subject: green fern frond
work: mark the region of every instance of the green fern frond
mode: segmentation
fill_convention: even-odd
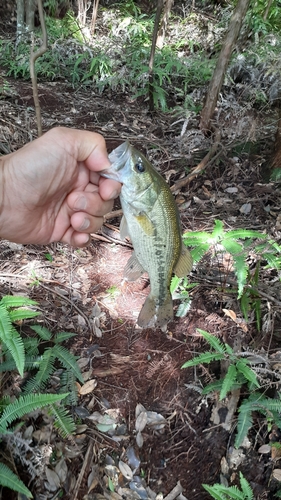
[[[210,233],[202,231],[203,232],[195,231],[193,232],[188,232],[183,234],[183,239],[185,244],[189,246],[196,246],[202,244],[206,244],[211,245],[212,243],[212,238],[210,234]]]
[[[224,356],[222,354],[213,352],[205,352],[188,361],[183,364],[181,368],[186,368],[198,365],[199,364],[209,363],[213,361],[220,360],[224,359]]]
[[[51,332],[45,326],[37,325],[33,325],[29,328],[35,332],[37,333],[42,340],[47,340],[45,341],[51,340],[52,336]]]
[[[227,372],[224,377],[223,380],[222,386],[219,399],[221,400],[225,398],[228,392],[232,389],[236,379],[237,370],[235,365],[234,364],[230,364],[228,368]]]
[[[38,355],[39,351],[38,349],[39,345],[39,341],[37,338],[29,337],[28,337],[23,339],[24,347],[26,354],[27,355],[31,355],[35,356]]]
[[[6,487],[12,490],[22,494],[26,496],[28,498],[33,498],[33,496],[31,492],[17,476],[17,475],[12,472],[5,464],[1,463],[0,464],[0,484],[2,487]]]
[[[33,311],[29,309],[23,309],[19,308],[11,311],[9,311],[10,318],[12,322],[21,321],[21,320],[30,319],[40,315],[41,313],[42,312]]]
[[[74,372],[77,379],[84,384],[84,380],[79,367],[76,360],[76,357],[72,354],[65,348],[64,347],[59,345],[55,345],[52,349],[54,354],[60,361],[65,368]]]
[[[17,370],[18,370],[21,376],[23,376],[24,367],[25,359],[25,354],[23,341],[20,335],[17,331],[12,325],[7,311],[4,306],[0,306],[0,338],[5,345],[15,362]]]
[[[262,239],[267,238],[267,235],[253,230],[241,229],[234,229],[236,230],[231,230],[226,233],[225,234],[225,238],[236,239],[244,239],[248,238],[253,239]]]
[[[54,336],[52,340],[57,344],[63,343],[64,341],[68,340],[73,337],[76,336],[76,333],[68,332],[59,332]]]
[[[239,243],[236,241],[232,239],[225,239],[221,241],[221,244],[225,249],[228,252],[233,256],[243,254],[243,258],[245,258],[245,256],[243,252],[243,246]]]
[[[1,398],[0,399],[0,415],[2,414],[4,410],[10,403],[10,397],[6,396],[5,396]]]
[[[41,391],[46,385],[49,380],[50,376],[55,370],[54,365],[55,360],[54,357],[53,348],[47,348],[39,359],[40,359],[38,366],[39,368],[35,376],[27,382],[24,388],[24,393],[28,393],[37,392]]]
[[[245,256],[241,255],[239,256],[233,256],[234,260],[235,272],[237,278],[238,288],[238,300],[242,296],[245,285],[247,280],[248,270],[248,266],[245,260]]]
[[[2,298],[0,302],[0,306],[3,305],[7,308],[21,307],[28,306],[35,306],[39,303],[26,297],[18,296],[14,296],[8,295],[3,297]]]
[[[242,403],[239,408],[239,412],[237,426],[237,433],[235,441],[235,447],[238,448],[242,443],[244,439],[247,435],[249,430],[252,426],[253,425],[252,410],[253,409],[251,406],[249,407],[243,403]]]
[[[210,246],[209,244],[201,244],[192,249],[190,253],[191,253],[194,264],[195,263],[199,262],[201,259],[206,253],[209,250]]]
[[[239,359],[236,364],[237,370],[243,374],[246,379],[257,387],[259,388],[260,386],[257,380],[257,377],[255,373],[248,365],[248,363],[246,359]]]
[[[240,479],[240,483],[242,491],[246,500],[253,500],[254,498],[253,490],[252,489],[249,483],[245,478],[241,472],[239,474]]]
[[[221,238],[224,232],[223,229],[223,222],[219,220],[215,220],[214,224],[214,228],[212,234],[212,238],[214,243],[218,242]]]
[[[66,438],[72,434],[73,434],[76,428],[76,426],[74,420],[65,407],[60,407],[53,404],[49,406],[49,413],[55,418],[54,422],[54,426],[58,431],[60,435],[64,438]]]
[[[210,487],[210,486],[204,484],[202,485],[206,490],[214,499],[221,500],[245,500],[244,493],[239,490],[236,486],[232,486],[228,487],[220,484],[216,484]]]
[[[32,328],[31,329],[37,333],[42,340],[47,341],[51,340],[52,335],[50,331],[47,328],[40,325],[34,325],[30,327]]]
[[[0,433],[5,433],[9,424],[15,420],[19,419],[30,412],[54,403],[63,399],[68,395],[66,394],[31,394],[19,397],[16,401],[8,405],[5,409],[0,419]]]
[[[203,395],[208,394],[211,392],[220,392],[222,387],[223,381],[224,380],[220,379],[210,383],[203,388],[202,393]]]
[[[61,383],[60,392],[66,393],[67,391],[68,395],[65,401],[65,405],[75,406],[77,405],[78,397],[78,388],[76,382],[76,377],[73,371],[71,370],[64,370],[61,375]]]
[[[226,350],[226,344],[222,343],[218,338],[211,334],[203,330],[199,329],[197,329],[197,330],[211,346],[216,352],[221,354],[225,354]],[[231,351],[232,353],[232,349],[230,347]]]

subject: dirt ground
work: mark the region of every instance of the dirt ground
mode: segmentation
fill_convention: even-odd
[[[135,470],[134,475],[140,478],[143,489],[139,493],[141,498],[166,497],[179,481],[188,500],[211,498],[202,487],[202,483],[211,485],[223,479],[230,484],[239,484],[238,475],[241,470],[254,489],[255,499],[273,499],[278,485],[271,477],[277,461],[258,451],[260,447],[271,439],[263,419],[257,415],[248,440],[239,451],[239,460],[233,446],[237,414],[229,431],[222,426],[228,409],[221,409],[219,422],[214,417],[214,411],[218,408],[215,396],[202,397],[201,387],[221,374],[217,364],[197,368],[181,369],[182,364],[207,347],[197,329],[204,329],[232,346],[239,342],[241,348],[273,353],[278,352],[281,333],[280,287],[272,275],[261,284],[263,318],[270,313],[273,318],[270,331],[258,332],[253,316],[245,324],[234,292],[229,294],[229,284],[234,277],[230,264],[215,252],[205,257],[191,273],[190,282],[197,284],[191,293],[191,307],[186,317],[177,318],[169,325],[167,333],[152,329],[140,330],[135,324],[138,313],[149,291],[148,281],[145,277],[131,284],[122,283],[123,268],[131,253],[131,246],[118,241],[119,218],[112,216],[103,230],[93,237],[89,248],[78,250],[57,243],[46,247],[15,245],[3,240],[0,244],[0,294],[23,294],[37,300],[42,314],[39,321],[53,331],[74,331],[77,335],[67,346],[79,359],[86,380],[96,379],[96,386],[91,393],[80,397],[78,407],[73,410],[83,427],[83,432],[74,438],[80,453],[69,453],[70,444],[59,442],[58,437],[37,438],[37,445],[63,449],[67,470],[65,482],[58,490],[50,489],[51,478],[37,477],[29,486],[37,498],[91,499],[113,498],[136,498],[133,485],[120,470],[120,460]],[[180,137],[181,123],[173,126],[171,116],[158,113],[150,118],[142,102],[119,96],[100,97],[89,91],[76,91],[61,83],[39,84],[44,130],[61,125],[97,131],[104,135],[109,151],[127,139],[149,156],[172,186],[186,168],[192,168],[204,157],[212,141],[200,135],[195,118],[188,133]],[[250,155],[246,147],[228,145],[226,121],[218,154],[208,165],[205,172],[175,195],[180,207],[183,230],[212,230],[215,219],[223,220],[226,229],[245,228],[266,231],[280,241],[281,227],[279,218],[281,195],[274,185],[263,181],[262,168],[271,142],[261,140]],[[0,140],[2,153],[13,151],[37,135],[30,83],[8,80],[10,89],[0,100]],[[165,418],[162,426],[146,426],[142,432],[143,447],[137,445],[136,409],[139,404]],[[90,417],[95,412],[110,415],[118,427],[111,435],[97,430]],[[42,429],[42,419],[31,417],[25,426],[32,426],[34,432]],[[114,493],[108,489],[108,476],[118,483]],[[235,321],[224,313],[225,308],[234,311],[239,321]],[[240,209],[245,202],[252,204],[250,212],[246,214]],[[16,464],[22,479],[28,479],[21,465]],[[2,493],[2,499],[14,498],[5,489]],[[54,471],[55,461],[47,466]],[[52,255],[52,262],[46,258],[46,254]],[[30,334],[27,326],[22,329]]]

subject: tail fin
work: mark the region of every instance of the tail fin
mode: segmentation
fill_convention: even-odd
[[[163,304],[159,306],[154,298],[149,295],[146,300],[140,312],[137,323],[140,327],[145,328],[153,327],[153,326],[162,328],[166,326],[169,321],[173,319],[173,308],[172,299],[170,294],[168,294]]]

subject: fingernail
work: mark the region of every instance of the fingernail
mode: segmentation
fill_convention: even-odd
[[[110,199],[114,199],[118,197],[119,196],[119,192],[116,190],[114,190],[111,195],[109,199],[112,200]]]
[[[84,221],[81,227],[80,226],[80,231],[84,231],[85,230],[90,226],[90,222],[89,219],[84,219]]]
[[[75,204],[74,207],[75,210],[85,210],[87,205],[87,201],[85,197],[86,196],[82,196],[77,199]]]

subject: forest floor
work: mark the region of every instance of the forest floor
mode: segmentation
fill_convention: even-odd
[[[149,290],[146,277],[134,283],[122,284],[123,269],[131,253],[131,245],[117,242],[119,219],[112,216],[103,230],[93,237],[89,248],[77,250],[59,243],[44,247],[0,242],[0,294],[26,295],[37,301],[42,315],[38,320],[52,331],[71,331],[77,334],[67,345],[78,358],[85,380],[95,380],[92,392],[79,396],[79,405],[72,411],[79,419],[80,431],[72,441],[59,438],[47,420],[36,414],[29,416],[21,433],[27,432],[46,467],[29,485],[30,476],[18,462],[14,467],[38,499],[60,498],[69,499],[152,499],[166,497],[179,482],[188,500],[211,498],[201,485],[224,481],[229,485],[238,484],[240,470],[250,483],[257,499],[273,499],[279,484],[271,475],[278,466],[278,458],[259,451],[261,446],[270,442],[271,437],[264,418],[257,414],[248,438],[237,451],[234,447],[237,413],[229,426],[225,425],[229,409],[227,397],[222,408],[215,395],[201,396],[202,386],[220,376],[220,365],[181,369],[184,362],[209,349],[197,329],[209,331],[223,342],[270,357],[279,353],[281,336],[280,283],[274,272],[264,272],[258,285],[261,294],[262,330],[258,331],[254,316],[245,321],[231,284],[235,279],[230,259],[213,249],[192,271],[189,282],[196,284],[191,293],[191,307],[185,318],[177,318],[168,325],[167,333],[152,329],[142,330],[136,327],[136,319]],[[281,232],[280,210],[281,192],[264,180],[263,170],[274,136],[257,114],[246,112],[243,120],[222,110],[220,116],[221,141],[215,156],[208,164],[204,172],[176,194],[184,231],[212,231],[216,219],[223,221],[226,230],[244,228],[266,232],[280,242]],[[144,103],[125,96],[108,97],[95,95],[91,90],[74,91],[67,83],[39,83],[44,132],[57,125],[96,131],[104,135],[109,152],[127,139],[149,157],[171,185],[204,157],[213,142],[199,131],[197,117],[191,117],[186,131],[181,135],[183,122],[159,112],[151,118]],[[0,140],[1,154],[15,150],[37,136],[31,85],[24,81],[15,81],[5,77],[9,85],[0,97]],[[137,445],[136,416],[141,411],[153,411],[154,424],[147,425],[142,432],[143,447]],[[2,383],[3,392],[11,395],[20,393],[20,380],[14,375]],[[111,419],[111,433],[100,432],[95,425],[101,415]],[[250,253],[252,269],[256,266],[254,248]],[[2,499],[14,498],[10,491],[3,490]],[[142,480],[140,484],[130,477],[130,469]],[[23,334],[32,334],[27,324],[22,326]],[[108,476],[116,488],[113,493],[108,487]],[[248,213],[241,207],[250,203]],[[124,462],[131,468],[126,472]]]

